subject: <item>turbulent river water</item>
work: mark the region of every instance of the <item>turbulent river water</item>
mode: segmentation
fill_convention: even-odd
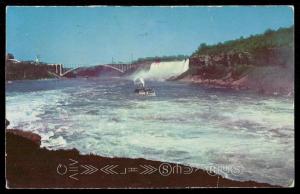
[[[133,93],[134,87],[132,80],[120,79],[82,79],[78,79],[60,80],[16,81],[6,85],[6,118],[11,122],[9,128],[17,128],[38,133],[42,138],[42,146],[51,149],[63,149],[76,148],[83,154],[93,153],[103,156],[114,157],[142,158],[170,162],[174,162],[202,168],[213,167],[217,169],[223,169],[217,172],[229,178],[237,180],[251,180],[285,186],[289,186],[294,180],[294,98],[261,96],[248,92],[242,92],[220,89],[211,89],[192,84],[173,82],[163,82],[147,81],[146,85],[151,86],[156,90],[156,96],[138,96]],[[235,173],[224,168],[235,168]]]

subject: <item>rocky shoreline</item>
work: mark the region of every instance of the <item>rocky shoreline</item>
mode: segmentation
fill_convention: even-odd
[[[195,76],[189,76],[191,77],[186,77],[182,79],[181,79],[178,81],[189,83],[194,83],[203,85],[207,87],[216,88],[225,88],[239,90],[244,90],[249,89],[248,87],[241,84],[240,83],[239,81],[228,80],[216,79],[203,79],[199,77]]]
[[[247,90],[252,91],[259,94],[271,96],[276,96],[293,97],[294,95],[294,88],[293,83],[289,82],[280,82],[282,83],[277,85],[273,84],[269,84],[267,83],[261,84],[257,83],[257,80],[253,79],[250,75],[246,75],[237,80],[231,79],[232,78],[226,79],[209,79],[201,78],[201,76],[187,76],[183,78],[176,80],[178,81],[186,83],[190,83],[199,84],[209,88],[220,88],[238,90],[242,90],[246,91]],[[276,80],[277,83],[281,81],[282,80]]]
[[[280,187],[277,186],[249,181],[244,182],[227,179],[211,172],[182,165],[157,161],[146,160],[141,158],[136,159],[122,158],[111,158],[94,155],[81,155],[76,149],[68,150],[48,150],[44,148],[40,148],[41,140],[40,136],[36,134],[15,129],[6,129],[6,183],[8,188],[183,188],[206,187],[214,188],[219,187],[246,187],[250,188],[257,187]]]

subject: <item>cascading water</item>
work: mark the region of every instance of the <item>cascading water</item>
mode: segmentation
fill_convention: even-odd
[[[156,62],[152,63],[149,70],[147,71],[141,71],[133,75],[133,80],[135,80],[138,78],[142,78],[150,80],[156,80],[163,81],[173,77],[176,77],[187,71],[189,68],[189,59],[185,59],[187,60],[178,61],[164,62]]]

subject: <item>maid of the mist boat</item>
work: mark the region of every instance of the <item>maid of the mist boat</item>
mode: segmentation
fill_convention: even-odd
[[[145,85],[143,78],[139,78],[134,81],[136,86],[138,87],[133,91],[138,95],[147,96],[156,96],[154,89],[150,88],[146,88]]]

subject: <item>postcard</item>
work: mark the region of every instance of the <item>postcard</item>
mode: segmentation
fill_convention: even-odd
[[[288,6],[124,6],[11,6],[6,6],[5,110],[6,140],[6,188],[133,188],[221,188],[294,187],[295,172],[294,115],[294,6]]]

